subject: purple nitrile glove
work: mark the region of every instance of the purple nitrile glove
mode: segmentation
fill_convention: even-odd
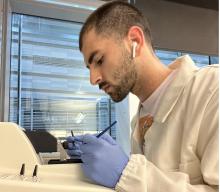
[[[81,141],[79,140],[80,136],[79,137],[77,136],[70,136],[66,138],[68,145],[68,147],[67,152],[69,156],[76,156],[80,157],[82,153],[80,149],[80,144],[82,143],[78,141]]]
[[[82,151],[81,158],[83,162],[81,165],[85,175],[92,180],[99,184],[107,187],[114,188],[120,178],[123,170],[127,164],[128,160],[128,156],[124,153],[120,146],[112,139],[113,138],[106,133],[99,138],[93,135],[87,134],[81,137],[82,143],[80,146],[80,150]]]

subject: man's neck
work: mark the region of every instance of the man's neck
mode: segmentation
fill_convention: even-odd
[[[172,71],[171,69],[161,63],[158,58],[154,58],[150,60],[148,60],[148,63],[144,64],[141,66],[140,67],[139,73],[139,77],[135,86],[133,90],[131,91],[141,100],[139,101],[144,102],[160,85],[169,75]]]

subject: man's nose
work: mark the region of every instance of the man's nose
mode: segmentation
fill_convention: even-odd
[[[100,83],[102,80],[101,74],[99,70],[90,69],[90,82],[92,85],[96,85]]]

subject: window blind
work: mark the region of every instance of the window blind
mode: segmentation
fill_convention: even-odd
[[[58,137],[64,137],[69,134],[71,130],[76,134],[82,134],[87,132],[92,133],[98,132],[108,126],[111,122],[115,120],[115,115],[114,104],[104,92],[102,92],[96,87],[91,86],[89,82],[89,72],[86,68],[81,54],[78,48],[78,43],[79,33],[82,26],[82,23],[64,21],[45,18],[18,14],[13,14],[12,21],[11,69],[10,84],[10,121],[18,123],[26,129],[34,130],[45,129],[50,131]],[[115,127],[112,127],[111,134],[116,138]]]

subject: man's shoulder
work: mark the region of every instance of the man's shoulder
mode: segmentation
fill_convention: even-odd
[[[199,82],[200,83],[204,85],[208,85],[206,86],[210,88],[214,88],[218,87],[219,75],[219,65],[217,64],[211,64],[213,65],[208,65],[204,67],[199,68],[195,74],[195,77]]]
[[[219,86],[219,79],[218,70],[219,66],[217,65],[209,65],[204,67],[198,68],[196,69],[191,77],[190,81],[185,85],[184,89],[185,89],[184,93],[191,96],[192,97],[187,97],[189,96],[186,97],[194,102],[195,102],[196,99],[198,103],[200,100],[200,104],[205,104],[212,96],[214,94],[217,92],[218,92]]]
[[[218,74],[219,68],[219,64],[210,64],[212,65],[207,65],[203,67],[201,67],[197,70],[200,71],[205,72],[206,71],[213,72],[217,72]]]

